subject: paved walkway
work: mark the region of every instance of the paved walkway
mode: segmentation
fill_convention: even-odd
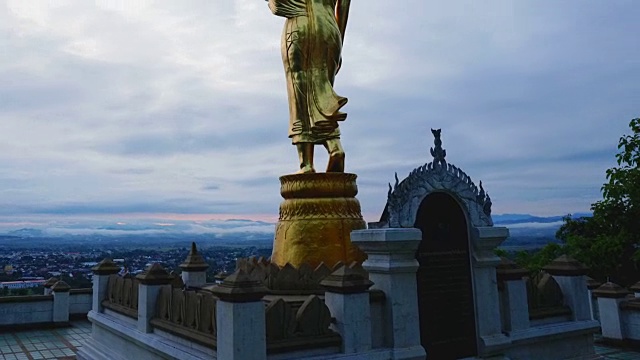
[[[601,344],[596,344],[595,348],[597,354],[601,355],[603,359],[628,360],[640,360],[640,351],[635,351],[627,349],[616,348],[616,347],[605,346]]]
[[[71,322],[71,327],[55,329],[29,330],[24,331],[0,333],[0,360],[25,360],[58,359],[70,360],[76,358],[75,354],[82,345],[82,341],[90,337],[91,325],[87,320]],[[603,359],[612,360],[640,360],[640,349],[636,351],[597,344],[596,351]]]
[[[72,322],[70,327],[54,329],[31,330],[14,332],[8,332],[0,333],[0,360],[29,360],[52,359],[75,359],[77,350],[81,347],[81,341],[89,337],[91,330],[91,324],[87,321]]]

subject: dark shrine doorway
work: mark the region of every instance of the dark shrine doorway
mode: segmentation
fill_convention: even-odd
[[[416,217],[415,227],[422,230],[422,240],[415,257],[420,265],[417,276],[421,342],[425,348],[429,359],[457,359],[477,355],[477,345],[474,301],[473,297],[467,221],[462,209],[456,200],[447,193],[436,192],[429,195],[422,201]]]

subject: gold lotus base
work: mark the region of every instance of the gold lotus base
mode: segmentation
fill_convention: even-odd
[[[344,173],[314,173],[281,176],[281,194],[285,200],[280,204],[280,215],[276,230],[271,262],[282,267],[288,263],[298,268],[303,264],[307,264],[314,268],[324,262],[329,268],[340,262],[348,264],[354,261],[362,263],[367,256],[350,242],[350,231],[366,228],[366,224],[362,217],[360,205],[355,196],[357,194],[356,175]]]

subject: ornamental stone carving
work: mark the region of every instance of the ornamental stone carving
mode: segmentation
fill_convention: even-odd
[[[442,147],[440,136],[441,130],[431,130],[435,138],[435,147],[430,150],[434,160],[413,170],[404,180],[400,181],[396,173],[395,178],[395,186],[389,185],[388,200],[379,223],[369,224],[374,227],[409,228],[414,227],[418,210],[425,197],[434,192],[444,192],[448,193],[458,200],[469,217],[469,221],[472,226],[479,227],[493,226],[491,215],[491,199],[482,186],[482,181],[477,187],[465,172],[445,160],[446,152]]]
[[[241,269],[253,280],[261,282],[264,286],[268,288],[271,294],[279,293],[298,292],[323,292],[324,288],[320,285],[321,281],[329,275],[345,265],[342,261],[337,263],[331,268],[322,263],[314,269],[308,264],[302,264],[298,269],[287,262],[282,268],[262,257],[258,258],[254,257],[237,259],[236,268]],[[358,262],[353,262],[348,265],[349,271],[359,273],[363,278],[368,279],[368,274]]]

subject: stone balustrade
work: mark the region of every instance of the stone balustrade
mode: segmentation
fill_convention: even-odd
[[[203,286],[200,272],[204,267],[193,244],[189,257],[182,265],[190,273],[181,277],[169,274],[157,263],[135,278],[118,276],[119,267],[106,258],[94,268],[93,308],[88,317],[93,322],[92,337],[78,353],[78,359],[98,359],[107,354],[124,358],[161,358],[166,357],[200,359],[210,358],[227,359],[299,359],[311,357],[331,357],[379,359],[423,359],[424,351],[419,342],[417,320],[413,312],[416,300],[415,289],[407,294],[405,287],[415,280],[415,261],[405,243],[417,244],[418,238],[415,231],[381,231],[395,234],[390,238],[377,238],[377,233],[364,233],[358,238],[362,246],[372,248],[375,260],[369,264],[380,284],[377,289],[367,290],[372,283],[367,272],[360,266],[339,264],[333,269],[322,264],[314,269],[307,266],[295,268],[290,265],[279,268],[264,259],[251,259],[240,261],[237,270],[215,286]],[[398,329],[405,329],[402,334],[387,334],[385,330],[391,320]],[[384,257],[394,260],[389,266],[381,266]]]
[[[217,298],[210,292],[198,291],[193,290],[187,291],[167,285],[161,287],[156,303],[155,315],[151,320],[151,325],[180,337],[191,340],[204,346],[215,348],[216,346],[217,329],[216,324],[216,302]]]
[[[61,326],[67,325],[70,319],[84,317],[91,310],[91,289],[70,289],[68,285],[62,281],[54,279],[48,287],[45,287],[45,295],[12,296],[0,297],[0,328],[5,327],[10,327],[13,329],[21,327],[44,326],[50,325]]]
[[[263,300],[266,325],[267,353],[278,353],[312,347],[335,347],[340,346],[340,336],[328,328],[331,322],[331,314],[320,297],[313,295],[308,296],[297,297],[287,299],[279,296],[272,296]],[[218,335],[216,309],[219,298],[212,293],[212,288],[201,290],[184,290],[168,285],[161,287],[156,304],[155,314],[151,321],[151,325],[179,337],[213,349],[217,349],[217,339]]]
[[[599,318],[601,325],[603,340],[618,343],[632,343],[636,344],[640,342],[640,297],[637,297],[637,290],[640,290],[639,284],[635,284],[629,290],[611,282],[607,282],[592,291],[597,300],[597,306],[599,310]]]
[[[529,280],[527,276],[529,275],[527,271],[519,267],[512,261],[506,258],[501,258],[501,262],[496,269],[496,276],[498,283],[500,308],[501,308],[502,327],[507,332],[515,332],[524,330],[530,327],[530,315],[528,301],[527,283]]]
[[[599,312],[597,298],[594,294],[594,290],[595,290],[602,285],[602,283],[592,278],[587,276],[586,280],[589,297],[589,302],[593,321],[594,320],[599,320]]]
[[[252,257],[245,259],[238,259],[236,265],[237,269],[241,269],[253,280],[261,282],[268,290],[268,293],[289,292],[293,289],[300,293],[304,292],[311,293],[323,293],[324,291],[320,283],[325,277],[344,265],[342,262],[336,263],[332,268],[323,263],[314,268],[306,264],[304,264],[297,268],[288,263],[282,267],[272,263],[268,259]],[[358,267],[356,263],[352,263],[351,267]]]
[[[281,268],[262,258],[253,258],[239,261],[235,272],[212,286],[202,285],[204,262],[193,245],[187,260],[182,265],[185,275],[170,274],[157,263],[135,278],[118,276],[119,267],[106,259],[94,268],[93,308],[88,317],[93,323],[92,337],[79,352],[78,359],[104,359],[106,354],[127,358],[241,359],[245,360],[325,358],[358,359],[425,359],[425,350],[421,344],[417,299],[415,250],[422,236],[417,229],[371,229],[352,232],[351,241],[368,254],[368,260],[361,266],[339,264],[331,270],[323,264],[315,268],[286,265]],[[533,353],[539,358],[558,358],[576,351],[567,349],[566,343],[586,345],[581,354],[592,355],[592,334],[598,326],[591,318],[584,270],[571,259],[558,259],[542,273],[530,280],[526,272],[485,253],[471,260],[481,263],[487,277],[485,286],[495,290],[497,315],[494,324],[484,324],[485,329],[498,329],[499,335],[478,335],[486,348],[498,355],[502,353],[514,359],[530,358]],[[492,240],[502,233],[485,231],[479,239]],[[581,285],[583,292],[569,293]],[[494,314],[493,304],[484,314]],[[538,343],[544,340],[548,346],[540,347]],[[640,302],[625,307],[640,306]]]
[[[154,264],[142,274],[135,278],[129,275],[119,276],[108,258],[94,268],[94,304],[100,304],[89,317],[96,325],[103,319],[120,322],[114,314],[122,315],[137,322],[136,331],[185,344],[189,343],[205,352],[210,351],[218,352],[237,348],[236,341],[249,341],[247,337],[254,338],[255,328],[242,323],[229,314],[236,314],[234,307],[242,308],[247,306],[242,297],[244,282],[260,285],[241,270],[226,278],[222,284],[203,288],[186,288],[181,278],[167,273],[160,265]],[[311,294],[290,296],[271,295],[264,297],[267,288],[253,303],[258,305],[261,313],[250,316],[251,321],[262,318],[264,323],[268,319],[268,326],[264,326],[265,354],[277,354],[317,348],[319,353],[340,351],[341,336],[330,328],[332,317],[323,297]],[[241,328],[250,331],[239,340],[231,330]],[[220,338],[217,330],[222,322],[226,334],[230,334],[231,338]],[[251,311],[246,309],[236,312],[245,322]],[[87,349],[95,349],[105,345],[95,343]],[[221,319],[218,315],[222,305],[225,316]],[[231,288],[231,296],[219,291]],[[134,323],[123,321],[122,326]],[[348,269],[357,273],[361,270]],[[246,353],[239,358],[245,358]],[[365,294],[368,302],[369,295]],[[91,358],[88,354],[82,355]]]
[[[565,305],[563,292],[556,280],[551,275],[543,271],[526,279],[527,299],[529,318],[533,325],[546,324],[556,322],[570,321],[571,312],[571,308]]]
[[[585,274],[586,270],[580,263],[563,255],[535,274],[531,274],[507,259],[502,258],[496,269],[497,286],[499,293],[502,331],[506,334],[509,342],[504,349],[504,354],[513,359],[521,359],[538,358],[542,359],[591,358],[594,354],[592,334],[599,328],[597,322],[592,319]]]
[[[139,284],[138,280],[128,275],[124,277],[119,276],[115,274],[111,274],[108,278],[107,297],[101,301],[104,307],[129,317],[133,318],[137,318],[138,314],[138,294]]]

